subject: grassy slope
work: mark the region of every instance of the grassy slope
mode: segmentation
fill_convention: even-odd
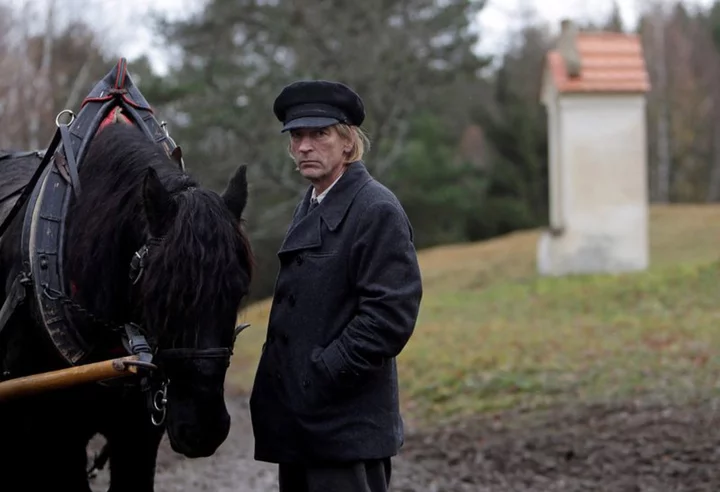
[[[649,391],[672,395],[713,389],[720,374],[720,360],[715,355],[720,347],[720,283],[715,262],[720,252],[720,206],[676,206],[651,208],[651,270],[627,275],[542,278],[535,274],[536,231],[519,233],[481,243],[440,247],[420,253],[425,293],[416,332],[399,359],[403,403],[408,417],[419,422],[520,405],[541,405],[564,398],[581,399],[616,398]],[[268,317],[269,301],[252,305],[240,318],[253,324],[238,340],[230,378],[231,384],[245,392],[250,388]]]

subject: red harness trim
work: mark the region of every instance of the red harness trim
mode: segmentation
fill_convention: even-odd
[[[103,120],[98,127],[98,131],[102,130],[105,126],[121,121],[128,124],[132,124],[131,120],[122,113],[118,107],[109,113]]]
[[[154,110],[150,107],[142,106],[130,99],[126,94],[122,94],[122,98],[126,103],[135,108],[140,109],[147,110],[154,114]],[[80,106],[82,107],[88,102],[102,102],[110,100],[115,96],[111,95],[103,97],[85,98]]]
[[[113,90],[125,92],[124,88],[127,76],[127,61],[123,58],[118,61],[116,77]],[[122,98],[125,102],[135,108],[148,110],[154,114],[154,112],[152,108],[142,106],[134,101],[125,93],[123,93]],[[115,96],[112,94],[101,97],[95,97],[93,98],[89,97],[85,98],[81,104],[81,109],[87,103],[92,101],[97,102],[103,102],[111,99]]]

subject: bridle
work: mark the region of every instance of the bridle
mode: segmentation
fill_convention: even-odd
[[[157,345],[153,347],[147,340],[140,326],[134,323],[128,323],[123,326],[125,330],[123,342],[127,351],[139,357],[139,361],[131,361],[125,363],[145,369],[146,373],[141,376],[140,387],[145,396],[152,423],[157,427],[164,423],[167,411],[169,379],[162,363],[171,360],[222,359],[226,361],[226,367],[229,366],[235,342],[238,336],[250,324],[242,324],[236,327],[229,347],[216,347],[200,349],[196,348],[181,347],[159,348]],[[130,264],[129,278],[133,286],[137,285],[145,272],[147,262],[147,258],[151,248],[162,244],[164,237],[151,237],[133,254]]]
[[[139,386],[149,413],[151,422],[154,426],[159,427],[164,424],[167,415],[168,393],[170,382],[162,362],[173,360],[202,359],[224,359],[229,366],[234,345],[239,334],[251,324],[245,323],[241,324],[236,327],[229,347],[219,347],[202,349],[173,347],[160,349],[157,345],[151,345],[146,339],[140,326],[134,323],[126,323],[123,327],[125,332],[122,341],[126,351],[139,357],[137,361],[125,361],[126,365],[134,365],[143,371],[139,381]],[[137,285],[145,271],[147,263],[147,258],[151,248],[162,244],[164,237],[149,237],[146,241],[133,255],[130,262],[129,276],[132,286]],[[92,476],[95,470],[102,469],[109,457],[109,442],[102,449],[95,457],[92,464],[87,470],[88,476]]]

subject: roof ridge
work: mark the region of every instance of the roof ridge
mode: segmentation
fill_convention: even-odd
[[[561,32],[556,48],[547,53],[546,64],[551,73],[552,79],[559,92],[582,92],[593,91],[616,92],[647,92],[650,87],[641,38],[635,34],[604,31],[578,32],[570,20],[563,20]]]

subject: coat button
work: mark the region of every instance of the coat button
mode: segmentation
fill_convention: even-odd
[[[276,377],[278,380],[282,379],[281,373],[278,371],[276,371]]]
[[[302,256],[301,255],[297,255],[295,259],[296,263],[298,266],[302,265],[302,264],[304,260]]]
[[[281,336],[282,339],[284,343],[288,343],[289,339],[289,336],[285,333],[284,332]]]
[[[294,294],[293,296],[292,294],[288,296],[288,301],[291,307],[294,307],[295,305],[296,300]]]
[[[306,388],[309,386],[309,381],[307,380],[303,380],[302,385],[305,389]]]

